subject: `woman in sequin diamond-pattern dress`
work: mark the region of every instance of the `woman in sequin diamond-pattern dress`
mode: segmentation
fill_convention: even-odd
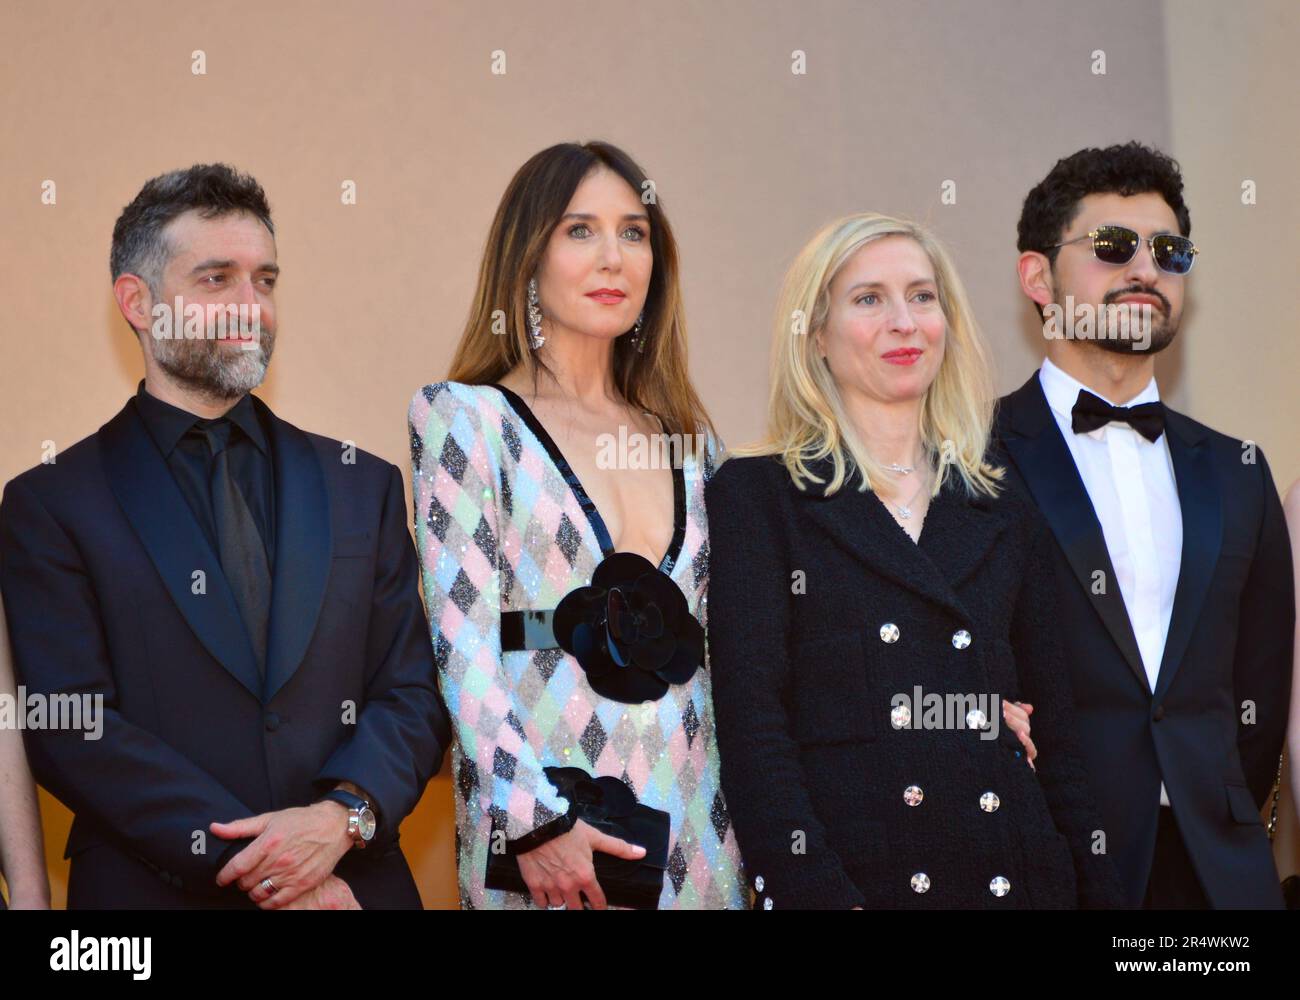
[[[592,869],[593,851],[637,856],[578,818],[544,768],[577,768],[591,778],[619,779],[642,805],[669,813],[670,829],[658,908],[743,908],[751,902],[722,794],[703,632],[708,555],[703,494],[720,449],[687,376],[676,254],[671,231],[642,171],[620,150],[601,143],[559,145],[538,153],[518,171],[501,201],[488,238],[474,305],[447,380],[419,389],[409,408],[417,544],[441,690],[456,726],[452,755],[460,897],[465,908],[600,907],[605,900]],[[655,598],[636,620],[642,632],[588,630],[585,646],[575,621],[607,603],[581,600],[600,566],[606,577],[631,565]],[[490,849],[503,835],[530,892],[485,888]],[[659,455],[665,440],[677,444],[680,461],[650,469],[636,456]],[[553,612],[567,596],[577,616],[540,617],[522,612]]]

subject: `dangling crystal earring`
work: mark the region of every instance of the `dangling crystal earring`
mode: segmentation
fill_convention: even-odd
[[[527,322],[532,350],[536,350],[544,344],[545,338],[541,332],[542,320],[536,278],[531,278],[528,284],[527,293]]]
[[[639,315],[633,327],[632,346],[636,349],[638,353],[644,353],[645,339],[642,335],[642,328],[644,316],[644,310]]]

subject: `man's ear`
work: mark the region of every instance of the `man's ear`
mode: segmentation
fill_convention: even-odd
[[[1040,314],[1045,306],[1052,302],[1055,294],[1052,266],[1046,255],[1035,251],[1026,251],[1019,256],[1017,266],[1020,284],[1023,293],[1038,306]]]
[[[153,323],[153,301],[152,294],[144,280],[135,274],[124,273],[114,281],[113,290],[120,311],[133,330],[149,332]]]

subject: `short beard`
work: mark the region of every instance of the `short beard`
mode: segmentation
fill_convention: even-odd
[[[231,348],[215,339],[216,329],[207,330],[211,339],[157,338],[147,331],[143,334],[152,342],[152,354],[159,367],[175,381],[210,401],[220,403],[239,399],[263,382],[274,347],[275,335],[262,326],[255,349]]]
[[[1170,346],[1176,337],[1178,330],[1178,317],[1169,318],[1165,313],[1152,308],[1151,313],[1152,319],[1149,334],[1149,342],[1144,348],[1139,338],[1098,336],[1094,342],[1098,348],[1106,352],[1125,355],[1155,355]]]
[[[1152,289],[1135,286],[1116,290],[1104,296],[1101,305],[1095,308],[1099,330],[1092,342],[1098,349],[1111,353],[1123,355],[1154,355],[1168,348],[1177,336],[1181,319],[1181,314],[1173,314],[1171,305],[1163,295]],[[1142,338],[1135,337],[1130,330],[1128,336],[1106,336],[1100,328],[1103,319],[1107,314],[1107,309],[1119,298],[1128,294],[1154,294],[1162,301],[1163,309],[1150,308],[1151,323],[1148,346],[1142,347]],[[1058,307],[1064,308],[1064,302],[1056,302]]]

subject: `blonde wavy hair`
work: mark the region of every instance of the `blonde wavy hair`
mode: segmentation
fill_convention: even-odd
[[[833,460],[833,475],[824,488],[827,495],[838,492],[856,470],[861,473],[860,491],[870,490],[886,470],[872,458],[855,432],[828,366],[817,352],[816,336],[828,320],[831,282],[848,259],[865,244],[889,236],[907,236],[924,250],[933,267],[939,301],[946,321],[945,352],[938,373],[923,397],[919,419],[921,440],[935,476],[932,496],[937,494],[950,475],[959,478],[968,496],[995,495],[1005,471],[986,462],[995,402],[987,350],[974,319],[966,291],[945,248],[925,227],[913,221],[867,212],[844,217],[825,226],[800,251],[786,274],[775,315],[766,437],[759,443],[731,450],[729,455],[779,455],[797,488],[804,491],[807,482],[824,483],[808,466],[828,456]]]

